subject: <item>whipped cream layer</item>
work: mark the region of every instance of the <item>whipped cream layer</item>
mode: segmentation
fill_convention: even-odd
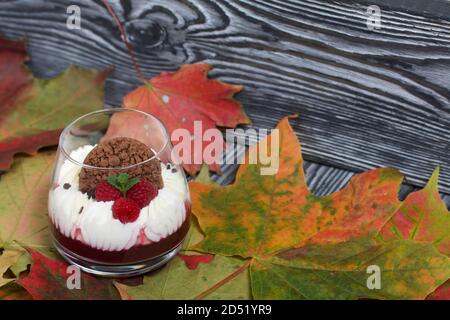
[[[60,169],[58,175],[55,179],[56,187],[49,192],[49,211],[51,219],[58,230],[67,237],[78,240],[94,248],[109,251],[118,251],[130,248],[135,245],[148,244],[160,241],[178,230],[186,218],[187,213],[185,204],[189,197],[189,193],[183,176],[179,169],[172,166],[167,167],[161,162],[161,170],[164,187],[160,189],[157,196],[146,207],[142,208],[138,219],[131,223],[124,224],[113,217],[112,209],[113,201],[99,202],[79,191],[78,177],[81,170],[80,166],[69,160],[65,160]],[[70,157],[78,162],[82,163],[87,155],[95,146],[85,145],[71,152]],[[67,184],[71,186],[67,189],[63,186]]]

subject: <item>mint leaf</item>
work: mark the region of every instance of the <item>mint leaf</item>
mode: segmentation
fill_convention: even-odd
[[[131,179],[128,182],[125,192],[126,192],[139,182],[140,179],[136,177]]]
[[[140,179],[136,177],[131,179],[130,180],[128,174],[124,173],[122,173],[116,176],[108,176],[107,180],[109,184],[110,184],[120,191],[120,192],[124,194],[131,188],[138,183]]]
[[[117,181],[117,177],[115,176],[108,176],[107,179],[108,183],[110,183],[110,184],[118,189],[120,189],[120,185],[119,184]]]
[[[128,174],[124,173],[122,173],[117,176],[117,180],[120,185],[125,187],[127,185],[128,179]]]

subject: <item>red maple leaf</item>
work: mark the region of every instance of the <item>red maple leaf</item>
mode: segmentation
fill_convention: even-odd
[[[60,300],[85,299],[99,300],[112,299],[118,299],[119,297],[117,292],[114,288],[111,280],[99,278],[80,272],[80,289],[75,288],[69,289],[67,284],[69,278],[73,273],[68,271],[68,264],[60,261],[49,258],[34,250],[29,249],[33,262],[30,273],[25,276],[21,276],[17,281],[20,285],[28,291],[35,300],[52,300],[56,299]]]
[[[195,148],[195,142],[201,139],[202,151],[211,142],[203,141],[202,137],[194,134],[194,121],[201,121],[201,135],[208,129],[219,127],[233,128],[240,124],[246,124],[250,123],[240,103],[233,99],[233,95],[242,90],[242,86],[227,84],[217,80],[208,79],[207,75],[210,65],[204,64],[193,64],[191,65],[183,65],[177,72],[171,73],[165,72],[154,78],[144,85],[139,87],[124,97],[122,105],[126,108],[137,109],[151,114],[161,120],[171,134],[177,129],[181,128],[189,130],[191,140],[192,160],[190,164],[184,164],[184,168],[193,176],[201,169],[201,163],[192,164],[194,157],[202,159],[201,150]],[[142,140],[146,140],[141,117],[137,117],[132,114],[120,113],[114,115],[105,138],[111,138],[119,136],[130,136]],[[210,165],[210,169],[216,172],[220,170],[217,162],[216,162]],[[181,142],[172,140],[173,145]],[[216,155],[217,159],[222,155]]]
[[[31,82],[31,77],[23,64],[27,57],[25,49],[25,45],[24,41],[12,41],[0,38],[0,111],[4,112],[16,95],[20,91]]]

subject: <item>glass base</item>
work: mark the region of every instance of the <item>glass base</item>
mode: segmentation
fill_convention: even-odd
[[[54,239],[54,245],[61,256],[71,264],[78,266],[83,271],[96,275],[106,277],[130,277],[144,274],[162,267],[172,259],[181,249],[183,241],[177,246],[161,256],[147,260],[141,261],[137,263],[133,263],[121,265],[107,264],[100,264],[85,260],[65,248]]]

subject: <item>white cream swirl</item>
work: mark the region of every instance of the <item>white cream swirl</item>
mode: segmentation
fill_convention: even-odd
[[[49,213],[52,221],[62,234],[73,239],[77,239],[94,248],[109,251],[118,251],[127,249],[139,243],[139,236],[142,229],[147,239],[153,242],[158,242],[178,230],[186,218],[185,202],[189,197],[189,193],[185,179],[179,169],[161,164],[162,175],[164,187],[160,189],[157,196],[151,201],[149,205],[141,210],[139,218],[135,222],[123,224],[118,220],[113,218],[112,209],[113,202],[97,202],[78,190],[78,177],[82,167],[66,159],[60,169],[56,181],[58,186],[49,192]],[[87,155],[95,146],[85,145],[71,152],[70,157],[82,163]],[[70,184],[70,188],[64,188],[64,184]]]

